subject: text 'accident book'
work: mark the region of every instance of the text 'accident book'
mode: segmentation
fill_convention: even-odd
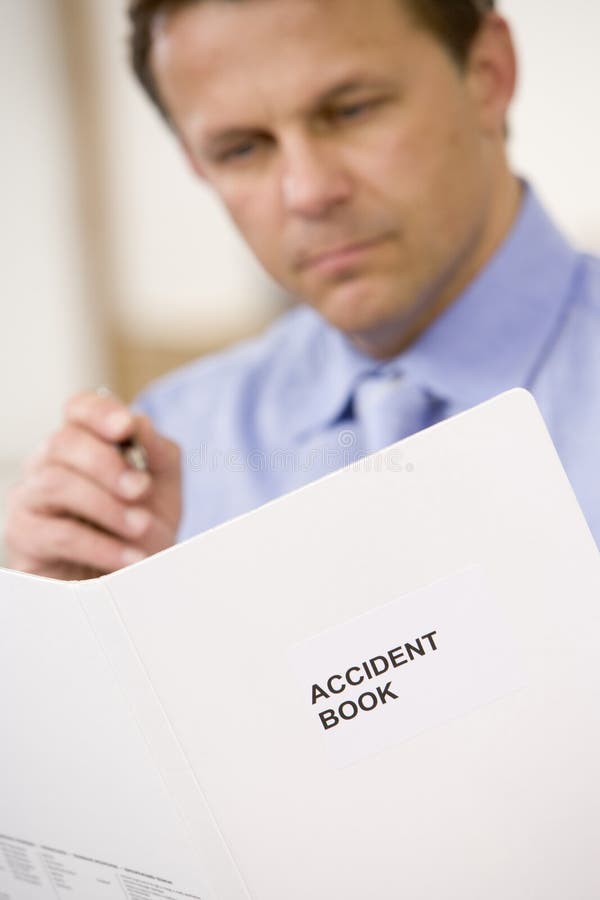
[[[397,900],[596,900],[600,895],[600,650],[600,557],[532,397],[516,389],[266,506],[126,570],[90,582],[66,583],[0,571],[0,900]]]

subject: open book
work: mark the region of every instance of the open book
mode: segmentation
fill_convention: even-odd
[[[401,897],[443,900],[598,900],[600,888],[597,854],[600,835],[600,557],[531,395],[517,389],[257,510],[128,569],[90,582],[64,583],[0,570],[0,900],[182,900],[396,900]]]

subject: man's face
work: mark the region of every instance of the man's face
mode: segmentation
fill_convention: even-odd
[[[194,164],[223,200],[237,226],[265,269],[287,289],[317,309],[327,320],[373,352],[384,350],[385,340],[443,295],[462,289],[472,270],[488,213],[492,173],[489,135],[482,124],[477,79],[460,71],[440,43],[428,32],[417,27],[397,0],[255,0],[239,3],[205,0],[172,14],[158,31],[153,54],[154,71],[168,109]]]

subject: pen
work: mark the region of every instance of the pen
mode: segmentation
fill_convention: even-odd
[[[148,460],[146,451],[139,441],[134,436],[118,443],[118,447],[123,457],[130,467],[138,471],[148,471]]]
[[[131,468],[140,471],[148,471],[148,459],[146,451],[140,442],[133,436],[116,444],[124,459]],[[114,396],[113,392],[107,387],[103,385],[96,389],[97,395],[104,397],[110,397]]]

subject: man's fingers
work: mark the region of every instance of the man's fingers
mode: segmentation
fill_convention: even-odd
[[[16,560],[22,557],[19,567],[27,571],[39,572],[61,562],[83,566],[102,573],[112,572],[143,559],[147,554],[136,546],[99,531],[86,523],[59,516],[45,516],[21,509],[6,534],[6,542]],[[28,534],[25,547],[21,537]]]
[[[29,479],[22,485],[13,501],[38,514],[66,516],[84,519],[101,528],[125,539],[138,541],[151,528],[152,516],[149,510],[121,502],[103,488],[76,472],[58,464],[49,464],[30,475]]]
[[[152,422],[147,416],[138,414],[134,418],[134,433],[136,438],[143,447],[146,453],[150,472],[154,474],[167,475],[172,475],[174,479],[179,479],[180,451],[178,445],[161,435],[156,431]]]
[[[67,404],[65,424],[29,459],[23,481],[10,492],[6,521],[6,543],[11,567],[42,574],[61,573],[67,578],[92,577],[97,573],[114,571],[174,544],[181,511],[179,450],[175,444],[158,434],[147,417],[134,414],[113,396],[85,393],[72,398]],[[148,462],[148,471],[137,471],[128,464],[117,444],[134,439],[143,446]]]
[[[72,580],[85,580],[98,577],[108,573],[83,565],[76,565],[66,562],[55,561],[51,562],[36,560],[32,558],[23,557],[16,560],[18,570],[27,573],[33,574],[47,578],[57,579],[65,581]]]
[[[148,495],[152,480],[148,473],[132,470],[127,464],[119,450],[113,445],[106,442],[80,426],[68,424],[55,433],[46,444],[42,455],[37,455],[37,468],[48,463],[64,466],[85,476],[116,496],[128,501],[141,500]],[[28,468],[31,473],[36,467],[36,457]]]
[[[67,422],[77,425],[92,431],[107,442],[118,442],[129,438],[133,435],[134,423],[134,416],[127,406],[114,396],[90,392],[85,392],[70,398],[65,407],[65,417]]]
[[[65,410],[67,423],[89,431],[109,444],[115,444],[128,439],[133,439],[139,442],[145,451],[148,461],[148,466],[151,473],[173,475],[174,479],[179,477],[179,450],[176,444],[159,434],[155,429],[150,419],[146,415],[135,414],[114,396],[89,392],[74,396],[68,402]]]

